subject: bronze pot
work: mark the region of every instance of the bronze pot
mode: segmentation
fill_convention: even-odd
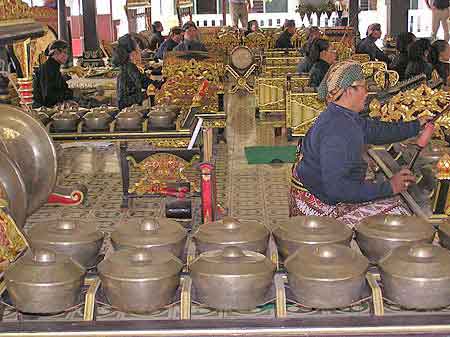
[[[210,251],[203,253],[193,261],[190,268],[192,278],[196,293],[196,299],[207,306],[220,310],[249,310],[253,309],[257,306],[264,303],[266,294],[270,288],[275,270],[275,265],[267,258],[263,255],[255,252],[243,251],[239,247],[229,246],[222,250]]]
[[[87,129],[94,131],[101,131],[108,130],[109,128],[109,123],[110,123],[112,119],[110,115],[108,113],[104,112],[94,113],[96,112],[88,112],[84,117],[85,124]]]
[[[120,224],[116,230],[111,235],[111,241],[115,249],[135,248],[142,249],[147,249],[152,248],[152,252],[169,252],[178,257],[181,257],[184,251],[187,234],[185,229],[177,222],[173,220],[162,218],[156,219],[134,220]]]
[[[97,264],[98,254],[101,248],[104,238],[104,234],[93,227],[91,223],[75,220],[59,220],[46,223],[44,222],[34,226],[27,232],[33,249],[49,249],[68,256],[79,263],[85,268],[92,268]]]
[[[263,224],[257,221],[242,221],[229,217],[225,217],[224,219],[211,223],[201,225],[198,230],[194,235],[196,246],[199,252],[204,252],[210,250],[219,250],[223,249],[227,246],[237,246],[243,250],[255,251],[264,254],[267,248],[270,232]]]
[[[168,304],[172,303],[176,291],[179,284],[179,273],[183,266],[182,262],[177,258],[168,252],[156,252],[152,250],[127,249],[116,252],[98,265],[99,274],[105,294],[112,306],[124,312],[145,313],[151,312],[161,308]]]
[[[173,127],[174,117],[172,113],[165,111],[161,109],[155,109],[150,112],[149,117],[149,126],[154,129],[169,129]]]
[[[329,245],[305,246],[299,249],[285,261],[285,266],[288,272],[288,276],[290,288],[299,303],[312,308],[323,309],[329,309],[346,307],[363,298],[367,293],[367,287],[365,279],[365,275],[369,266],[368,260],[352,249],[343,245],[333,244]]]
[[[4,153],[0,150],[0,199],[6,199],[8,206],[7,206],[18,228],[23,228],[25,224],[27,208],[27,195],[26,186],[22,176],[22,174],[16,164]]]
[[[80,265],[68,257],[62,254],[58,254],[49,250],[37,250],[34,254],[28,252],[9,267],[4,276],[6,287],[13,303],[17,310],[27,313],[40,314],[52,314],[62,312],[80,303],[82,287],[84,283],[85,271]]]
[[[45,128],[40,123],[20,109],[9,105],[0,105],[0,149],[6,153],[10,159],[14,161],[20,171],[25,184],[28,198],[27,215],[31,214],[44,204],[53,190],[56,182],[57,172],[57,157],[55,148],[52,141]]]
[[[383,285],[383,293],[386,298],[403,307],[411,309],[424,309],[428,310],[446,307],[450,305],[450,254],[446,249],[426,243],[419,243],[419,244],[403,246],[394,249],[378,263],[381,271],[381,278]]]
[[[353,236],[353,232],[349,227],[333,218],[328,217],[308,216],[299,216],[286,219],[284,223],[274,230],[273,233],[279,248],[280,253],[284,258],[293,253],[299,248],[312,245],[331,244],[341,244],[349,246]]]
[[[116,119],[116,125],[118,129],[123,130],[127,130],[131,131],[136,130],[140,130],[142,127],[142,121],[143,119],[142,114],[137,111],[121,111],[123,112],[119,113]]]
[[[80,118],[77,114],[73,113],[64,112],[60,112],[52,116],[53,123],[52,121],[53,128],[57,131],[64,132],[72,132],[77,131],[77,127],[80,120]]]
[[[356,226],[356,240],[362,252],[372,263],[376,263],[393,249],[405,245],[423,243],[431,243],[435,235],[435,228],[425,220],[415,216],[387,215],[380,215],[366,218],[361,223]]]

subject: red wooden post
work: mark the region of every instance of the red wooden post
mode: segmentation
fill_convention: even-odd
[[[226,11],[226,1],[228,0],[222,0],[222,10],[223,22],[223,26],[224,26],[228,25],[226,23],[227,12]]]

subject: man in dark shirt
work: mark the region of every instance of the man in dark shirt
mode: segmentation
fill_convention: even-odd
[[[40,66],[33,76],[33,89],[34,99],[33,106],[38,107],[44,106],[51,107],[59,103],[73,99],[73,92],[68,86],[60,71],[60,67],[67,62],[68,56],[68,46],[67,42],[61,40],[57,40],[50,44],[46,51],[48,57],[47,61]]]
[[[449,12],[449,6],[450,8],[449,0],[425,0],[427,7],[432,10],[432,40],[436,40],[437,31],[438,31],[441,24],[444,32],[444,40],[447,41],[449,40],[449,30],[448,21],[450,13]]]
[[[164,41],[159,48],[155,56],[159,59],[164,59],[165,54],[169,51],[172,51],[183,39],[183,30],[179,27],[173,27],[170,32],[169,37],[169,38]]]
[[[375,43],[380,38],[382,33],[380,24],[376,23],[369,25],[367,32],[367,37],[360,41],[356,48],[356,52],[369,55],[371,60],[374,61],[376,60],[388,63],[390,62],[389,58],[379,49]]]
[[[296,29],[295,22],[294,20],[287,20],[285,24],[284,30],[282,34],[281,34],[276,42],[275,48],[284,49],[289,49],[294,48],[291,39],[295,33]]]
[[[184,36],[184,40],[177,46],[172,50],[177,51],[199,51],[206,52],[208,51],[202,42],[199,41],[197,26],[192,22],[188,22],[183,25]]]

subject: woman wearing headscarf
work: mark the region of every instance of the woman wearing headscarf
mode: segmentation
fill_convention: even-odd
[[[309,74],[310,78],[309,86],[315,88],[319,86],[329,69],[331,65],[335,63],[336,59],[336,52],[332,48],[329,42],[323,39],[319,39],[314,41],[310,51],[310,57],[313,63],[313,65]]]
[[[418,135],[421,125],[419,121],[388,123],[362,117],[358,114],[364,109],[367,96],[367,86],[361,65],[354,61],[349,60],[332,65],[318,91],[319,98],[327,101],[327,108],[319,116],[304,138],[299,153],[299,159],[293,169],[290,199],[290,216],[306,215],[331,216],[350,226],[354,226],[365,217],[378,214],[407,214],[408,212],[397,195],[407,189],[410,184],[415,182],[415,178],[409,170],[403,169],[388,181],[378,182],[366,180],[368,165],[364,157],[366,144],[387,144],[404,140]]]
[[[140,56],[140,50],[135,40],[128,34],[127,34],[118,39],[118,46],[114,49],[112,59],[113,65],[120,68],[120,72],[117,79],[117,89],[118,107],[121,109],[128,107],[134,104],[142,104],[144,99],[143,89],[145,89],[153,82],[142,73],[141,73],[134,62],[134,60],[138,60]]]
[[[447,85],[449,75],[450,75],[449,71],[450,53],[450,47],[449,43],[443,40],[437,40],[432,44],[429,56],[430,63],[432,64],[433,69],[437,72],[439,76],[444,82]]]
[[[321,37],[321,33],[318,27],[313,27],[308,28],[307,35],[307,41],[305,45],[300,49],[301,54],[304,56],[303,60],[298,64],[297,69],[297,73],[309,73],[312,67],[313,63],[311,60],[310,55],[309,56],[311,47],[315,40],[320,38]]]
[[[405,80],[424,73],[429,81],[432,75],[433,67],[428,61],[431,45],[430,41],[426,39],[420,39],[411,44],[408,50],[408,64],[405,71]]]
[[[404,81],[405,77],[405,73],[408,62],[408,49],[410,45],[416,41],[416,38],[414,34],[410,32],[402,32],[397,36],[396,43],[396,48],[398,53],[392,62],[389,68],[395,71],[399,74],[399,79]]]
[[[68,46],[67,42],[60,40],[56,40],[47,47],[45,54],[48,58],[47,61],[42,64],[34,74],[33,79],[33,93],[34,97],[33,104],[34,107],[51,107],[57,104],[62,103],[73,99],[73,93],[61,73],[61,66],[67,62],[68,58]]]
[[[368,54],[371,60],[373,61],[377,60],[382,62],[389,63],[390,61],[387,55],[383,54],[385,53],[379,49],[375,42],[380,39],[382,34],[381,29],[381,25],[377,23],[369,25],[366,34],[368,35],[364,39],[359,42],[356,48],[356,53]]]

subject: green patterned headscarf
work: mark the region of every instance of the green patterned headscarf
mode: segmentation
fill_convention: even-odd
[[[352,60],[347,60],[345,61],[339,62],[331,66],[325,77],[318,88],[318,96],[322,101],[333,102],[337,100],[347,88],[357,85],[365,85],[365,79],[361,64]]]

